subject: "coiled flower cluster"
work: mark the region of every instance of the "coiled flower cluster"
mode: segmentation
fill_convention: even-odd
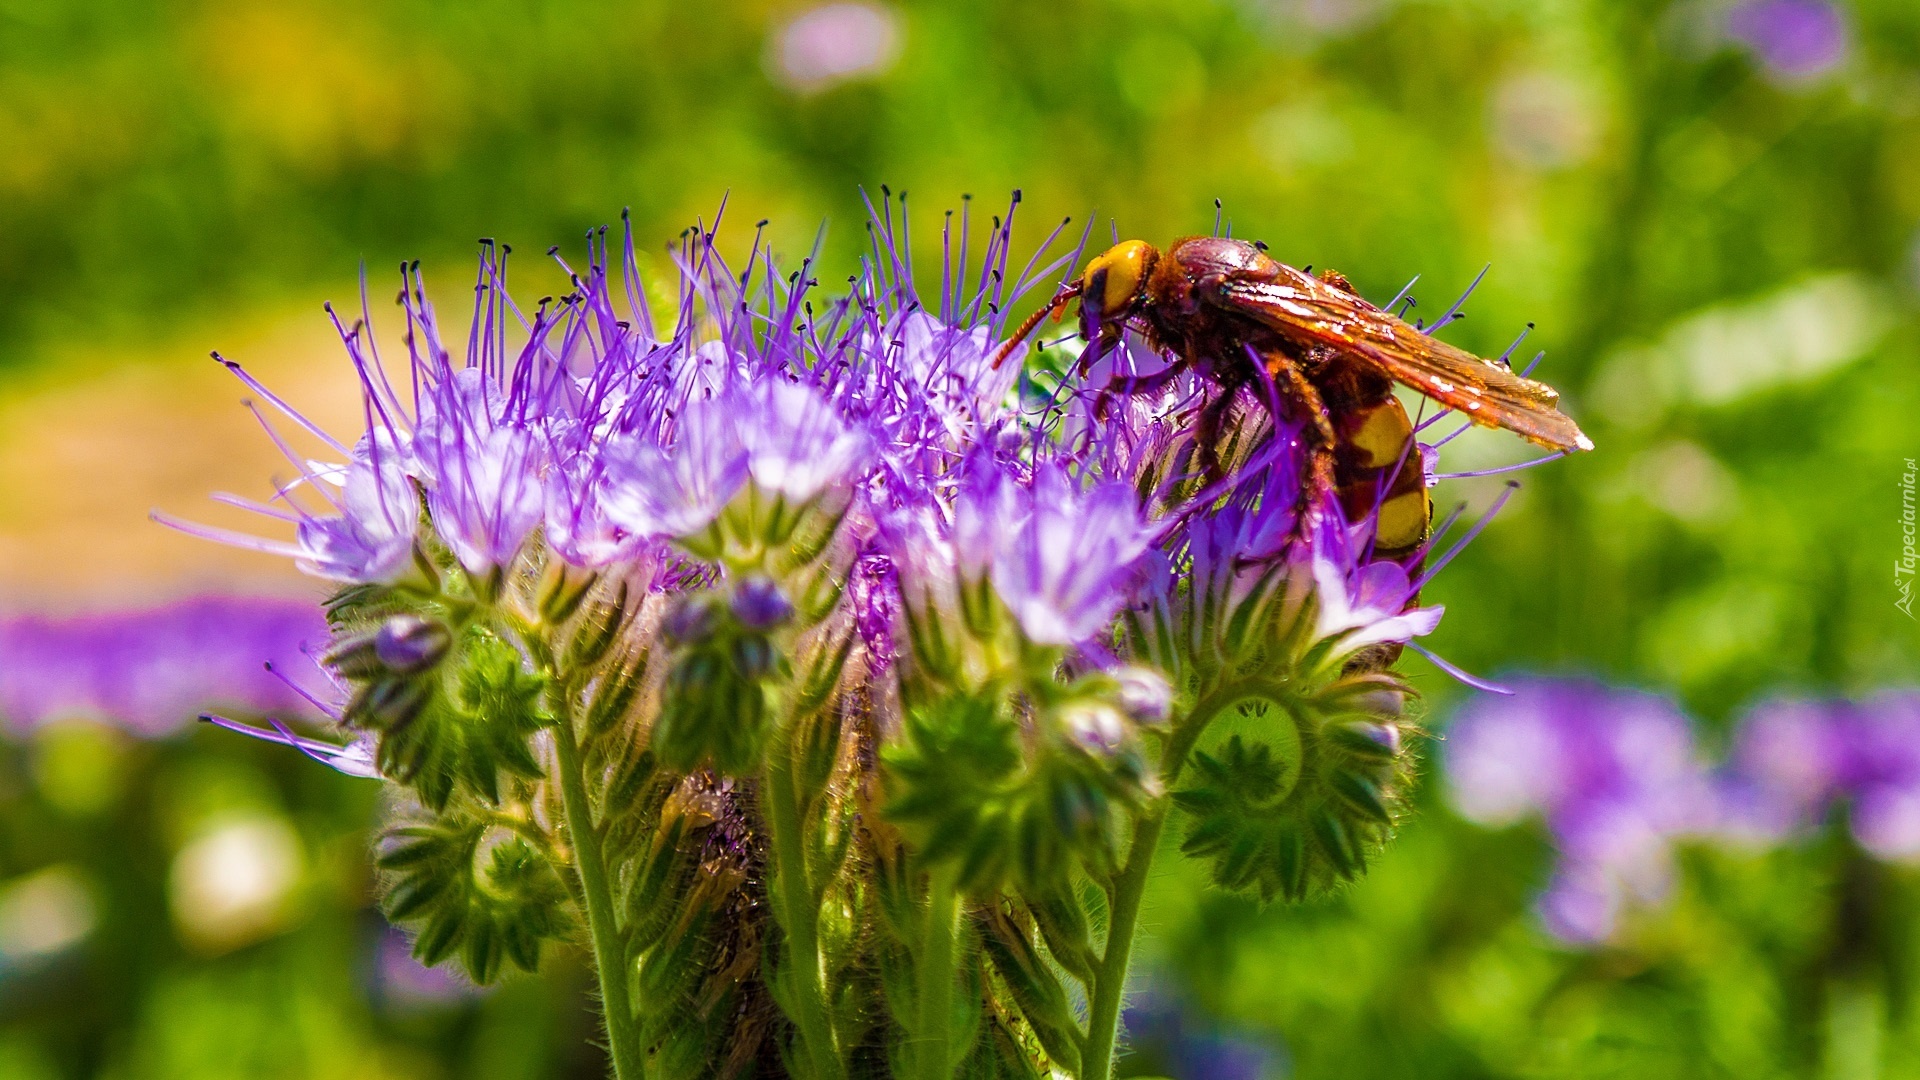
[[[507,249],[484,245],[464,342],[442,328],[416,265],[402,267],[397,360],[364,317],[339,329],[365,402],[365,430],[341,443],[229,364],[279,416],[295,481],[255,509],[292,527],[291,540],[262,540],[171,522],[206,536],[283,553],[340,587],[328,605],[346,746],[262,731],[346,770],[403,787],[411,803],[378,848],[387,913],[414,930],[423,960],[458,958],[475,980],[537,965],[548,944],[582,939],[593,949],[614,1069],[622,1078],[742,1075],[758,1066],[799,1076],[1108,1076],[1141,894],[1160,835],[1177,805],[1187,820],[1184,846],[1227,888],[1295,899],[1357,876],[1392,826],[1408,761],[1404,682],[1384,664],[1441,614],[1417,604],[1425,552],[1399,563],[1370,557],[1372,519],[1348,520],[1334,501],[1300,499],[1302,435],[1249,396],[1234,411],[1223,477],[1200,468],[1192,416],[1216,389],[1191,373],[1148,395],[1110,390],[1110,362],[1081,375],[1054,349],[992,363],[1010,308],[1076,263],[1079,247],[1052,255],[1062,228],[1015,274],[1011,209],[975,251],[970,218],[947,216],[936,292],[914,271],[903,195],[875,212],[871,248],[842,296],[822,298],[813,257],[782,267],[756,240],[736,270],[702,224],[669,248],[675,297],[665,312],[650,307],[630,234],[616,254],[600,229],[568,294],[523,310],[507,292]],[[322,463],[292,449],[285,425],[331,449]]]

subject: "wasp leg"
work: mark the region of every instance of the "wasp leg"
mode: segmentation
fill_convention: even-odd
[[[1292,359],[1275,349],[1262,357],[1283,401],[1305,412],[1307,421],[1300,430],[1305,441],[1306,458],[1302,463],[1291,528],[1282,548],[1282,553],[1290,553],[1296,544],[1305,540],[1317,508],[1323,505],[1335,489],[1335,433],[1330,414],[1319,391]],[[1276,423],[1284,418],[1275,416]]]
[[[1176,362],[1164,370],[1147,376],[1114,376],[1095,393],[1094,416],[1103,422],[1108,418],[1111,397],[1117,394],[1129,395],[1151,393],[1163,388],[1185,369],[1185,362]]]
[[[1211,484],[1221,479],[1224,474],[1219,454],[1219,443],[1221,434],[1238,393],[1239,387],[1223,385],[1202,409],[1197,419],[1195,433],[1195,442],[1204,481]]]

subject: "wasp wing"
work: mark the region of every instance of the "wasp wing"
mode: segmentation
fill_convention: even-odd
[[[1504,428],[1542,446],[1563,451],[1588,450],[1593,445],[1572,419],[1559,411],[1557,391],[1439,340],[1359,298],[1291,268],[1281,267],[1282,276],[1269,282],[1229,276],[1205,293],[1219,306],[1252,318],[1304,346],[1321,346],[1361,356],[1379,367],[1393,379],[1456,410],[1478,424]]]

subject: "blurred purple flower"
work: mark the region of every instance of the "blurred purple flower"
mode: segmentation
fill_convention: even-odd
[[[891,10],[878,4],[861,2],[835,2],[809,8],[776,31],[770,60],[773,73],[781,82],[801,91],[817,90],[838,82],[882,72],[895,60],[899,46],[899,19]]]
[[[1844,60],[1849,46],[1849,32],[1844,11],[1826,0],[1745,0],[1728,11],[1726,25],[1729,37],[1749,48],[1774,77],[1787,82],[1808,81],[1832,70]]]
[[[487,991],[463,976],[456,965],[426,966],[413,956],[411,944],[406,934],[397,928],[387,927],[380,935],[373,960],[373,990],[377,999],[390,1008],[401,1010],[421,1010],[458,1006],[481,996]]]
[[[1561,854],[1561,862],[1537,910],[1551,933],[1572,944],[1596,944],[1611,937],[1627,902],[1656,903],[1672,884],[1671,846],[1680,839],[1704,834],[1716,819],[1715,788],[1696,750],[1688,718],[1664,698],[1580,681],[1522,680],[1510,698],[1478,698],[1450,725],[1445,746],[1446,783],[1453,804],[1467,818],[1486,825],[1506,825],[1530,816],[1544,820]]]
[[[1274,1048],[1245,1033],[1208,1019],[1181,1005],[1176,997],[1156,987],[1134,996],[1125,1010],[1121,1023],[1127,1039],[1129,1057],[1136,1063],[1174,1080],[1257,1080],[1281,1072],[1282,1058]]]
[[[1721,831],[1735,839],[1778,841],[1820,824],[1836,803],[1847,803],[1852,836],[1866,851],[1882,859],[1906,861],[1920,859],[1920,693],[1888,691],[1857,702],[1782,700],[1762,704],[1747,715],[1736,731],[1723,784],[1727,793]]]
[[[149,610],[59,618],[19,617],[0,622],[0,719],[21,731],[67,717],[87,717],[114,723],[142,736],[164,736],[188,726],[200,711],[217,707],[252,713],[280,713],[314,718],[318,712],[286,679],[317,695],[332,694],[331,685],[307,651],[323,649],[329,633],[318,605],[307,601],[204,597]],[[262,667],[269,661],[284,679]]]

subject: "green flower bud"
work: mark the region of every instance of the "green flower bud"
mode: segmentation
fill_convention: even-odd
[[[373,650],[381,665],[388,671],[402,675],[417,673],[435,665],[445,656],[452,643],[451,633],[442,622],[411,615],[398,615],[387,620],[373,636]]]

